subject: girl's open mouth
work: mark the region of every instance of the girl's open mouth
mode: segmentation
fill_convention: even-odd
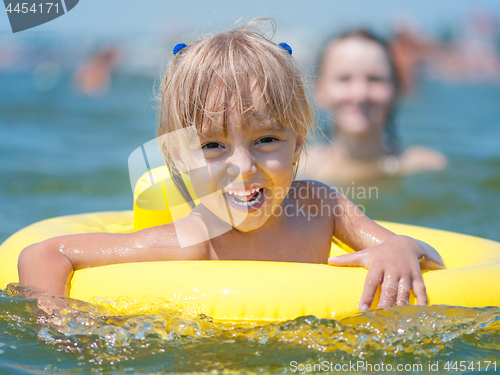
[[[226,198],[230,205],[238,209],[255,210],[259,208],[263,203],[265,199],[265,188],[255,188],[257,189],[243,190],[228,190],[225,194]]]

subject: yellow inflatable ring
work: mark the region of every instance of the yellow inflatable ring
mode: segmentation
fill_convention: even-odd
[[[366,270],[358,268],[344,268],[321,265],[290,263],[239,261],[172,261],[113,265],[76,271],[71,282],[70,297],[88,301],[104,300],[111,301],[123,299],[133,302],[129,306],[141,306],[142,311],[150,305],[158,306],[158,302],[167,301],[182,309],[186,309],[210,316],[219,321],[275,321],[291,319],[306,315],[314,315],[321,318],[336,318],[357,312],[358,299],[362,291]],[[430,303],[476,307],[500,305],[500,243],[466,235],[394,223],[380,223],[394,232],[418,238],[431,244],[440,252],[449,269],[424,272],[424,278]],[[133,213],[129,211],[77,215],[48,219],[29,226],[14,234],[0,246],[0,289],[5,289],[8,283],[17,282],[17,257],[24,247],[51,237],[75,233],[100,232],[126,233],[133,230]],[[341,254],[344,250],[332,244],[332,254]]]

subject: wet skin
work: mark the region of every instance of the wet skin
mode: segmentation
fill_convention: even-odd
[[[200,141],[203,157],[192,156],[189,167],[206,165],[212,173],[191,176],[194,187],[209,186],[212,191],[223,189],[224,200],[233,200],[229,205],[237,224],[222,234],[211,238],[210,233],[213,225],[219,225],[222,218],[220,201],[202,200],[202,205],[185,218],[169,224],[126,234],[95,233],[58,237],[28,247],[19,255],[20,284],[32,289],[59,295],[67,295],[69,278],[74,270],[106,264],[146,261],[212,259],[226,259],[328,263],[338,266],[361,266],[369,269],[359,307],[365,309],[371,305],[377,286],[383,286],[378,307],[388,307],[394,304],[407,304],[411,287],[420,304],[427,304],[427,299],[420,268],[436,268],[443,264],[439,254],[429,245],[405,236],[398,236],[375,223],[361,213],[353,203],[326,185],[311,181],[293,181],[293,164],[298,160],[304,141],[289,128],[280,129],[262,112],[258,118],[267,120],[252,121],[247,130],[235,118],[230,120],[226,132],[216,125],[201,132]],[[356,253],[328,259],[332,236],[355,249]],[[226,186],[227,176],[239,178],[239,182]],[[324,210],[314,215],[309,211],[315,208]],[[186,240],[190,246],[181,247],[181,243]]]

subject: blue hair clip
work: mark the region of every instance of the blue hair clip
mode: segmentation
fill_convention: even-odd
[[[186,47],[188,46],[184,43],[178,43],[173,49],[173,54],[175,55],[181,50]]]
[[[292,54],[292,49],[287,43],[283,42],[279,43],[279,45],[280,46],[286,50],[291,56]]]

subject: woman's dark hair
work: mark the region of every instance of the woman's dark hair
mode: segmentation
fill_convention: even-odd
[[[337,42],[349,39],[359,39],[376,43],[380,46],[386,55],[388,60],[394,85],[396,89],[396,93],[400,90],[400,84],[399,73],[394,61],[389,45],[386,40],[369,30],[360,28],[343,31],[341,34],[335,35],[329,38],[320,52],[318,59],[317,70],[317,78],[321,76],[326,53],[331,45]],[[387,145],[391,154],[400,154],[400,143],[397,134],[394,119],[395,110],[393,109],[389,115],[385,130],[385,134],[387,138]]]

